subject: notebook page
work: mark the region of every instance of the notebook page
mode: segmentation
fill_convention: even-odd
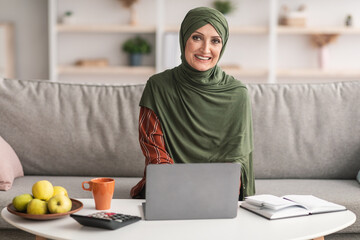
[[[311,195],[285,195],[287,196],[283,196],[283,198],[290,200],[305,206],[308,209],[314,213],[319,212],[332,211],[343,210],[347,209],[345,207],[325,200],[319,198]]]
[[[262,194],[264,195],[257,195],[249,197],[246,197],[245,201],[256,206],[266,207],[267,208],[275,210],[292,206],[299,205],[295,203],[273,195]]]

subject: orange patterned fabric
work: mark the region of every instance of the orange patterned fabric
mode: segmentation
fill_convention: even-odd
[[[144,176],[139,183],[132,188],[130,194],[132,198],[145,198],[144,193],[146,178],[146,166],[149,164],[173,164],[174,162],[166,150],[163,135],[161,128],[159,119],[153,111],[145,107],[141,107],[139,117],[139,140],[142,151],[145,157],[145,165]]]

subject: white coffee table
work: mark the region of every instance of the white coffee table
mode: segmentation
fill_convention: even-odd
[[[243,209],[239,208],[237,217],[233,219],[165,221],[145,221],[143,220],[116,230],[108,230],[88,227],[84,227],[68,216],[60,219],[45,221],[35,221],[27,220],[12,214],[5,207],[1,213],[2,217],[9,223],[18,228],[38,236],[53,239],[84,239],[88,240],[95,239],[129,239],[133,240],[154,239],[158,240],[179,239],[225,239],[229,240],[242,239],[252,240],[263,239],[290,240],[313,239],[336,232],[349,226],[355,222],[356,218],[355,214],[351,211],[347,211],[277,220],[270,221]],[[111,211],[140,216],[143,218],[142,205],[143,200],[125,199],[113,199]],[[93,199],[77,199],[84,203],[84,208],[77,214],[89,214],[95,211]]]

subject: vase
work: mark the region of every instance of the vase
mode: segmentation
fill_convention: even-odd
[[[71,15],[72,16],[66,16],[66,15],[62,17],[61,22],[63,24],[74,24],[76,23],[76,19],[75,17]]]
[[[318,62],[320,70],[321,69],[326,69],[328,67],[329,55],[329,51],[327,46],[321,46],[319,49],[318,58]]]
[[[138,53],[133,53],[135,54],[130,54],[130,66],[140,66],[142,62],[142,54]]]
[[[129,22],[131,26],[133,26],[137,25],[137,14],[135,9],[134,6],[131,6],[130,9],[130,20]]]

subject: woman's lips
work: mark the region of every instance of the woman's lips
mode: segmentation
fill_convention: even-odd
[[[196,55],[195,56],[195,57],[201,60],[210,60],[211,58],[211,57]]]

